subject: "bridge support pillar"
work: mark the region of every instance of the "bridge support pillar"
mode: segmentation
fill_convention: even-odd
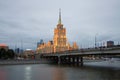
[[[79,64],[79,57],[77,57],[77,64]]]
[[[72,63],[71,62],[71,57],[69,55],[68,60],[68,64]]]
[[[70,65],[68,64],[72,65],[70,64],[75,65],[81,65],[82,67],[83,63],[83,58],[84,57],[80,56],[75,55],[75,56],[70,55],[66,56],[68,55],[64,56],[44,56],[42,57],[49,61],[51,62],[49,63],[62,64],[67,64]]]
[[[72,57],[72,64],[76,63],[75,62],[75,57]]]
[[[61,58],[62,57],[58,56],[58,64],[61,64]]]
[[[80,61],[82,67],[83,65],[83,57],[80,57]]]

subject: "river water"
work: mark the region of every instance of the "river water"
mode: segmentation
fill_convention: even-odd
[[[84,66],[80,67],[82,66],[64,66],[58,65],[42,64],[37,64],[21,65],[0,65],[0,80],[120,80],[120,61],[116,61],[112,62],[111,61],[109,62],[103,61],[101,62],[93,62],[85,63]]]

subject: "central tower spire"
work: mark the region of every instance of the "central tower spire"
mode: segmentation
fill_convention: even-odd
[[[61,24],[61,9],[59,9],[59,17],[58,24]]]

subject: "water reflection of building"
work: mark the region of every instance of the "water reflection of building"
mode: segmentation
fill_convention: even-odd
[[[0,80],[7,80],[7,75],[6,70],[2,69],[0,69]]]
[[[70,45],[67,41],[66,32],[66,28],[64,28],[62,23],[61,20],[61,11],[59,11],[59,18],[57,26],[54,30],[54,36],[53,41],[49,41],[48,43],[43,43],[38,45],[37,50],[38,53],[50,53],[55,52],[53,53],[58,52],[70,50],[74,50],[78,49],[78,47],[75,41],[73,44],[73,46]]]
[[[55,70],[53,72],[53,80],[66,80],[65,77],[66,79],[64,72],[61,68],[55,68]]]

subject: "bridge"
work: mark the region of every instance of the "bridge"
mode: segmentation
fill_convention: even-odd
[[[104,56],[102,57],[109,56],[116,56],[120,57],[120,47],[118,48],[105,48],[91,49],[84,49],[73,51],[68,51],[56,53],[47,53],[41,54],[41,58],[48,59],[46,60],[50,61],[54,63],[61,64],[78,64],[83,65],[83,57],[92,56]]]

